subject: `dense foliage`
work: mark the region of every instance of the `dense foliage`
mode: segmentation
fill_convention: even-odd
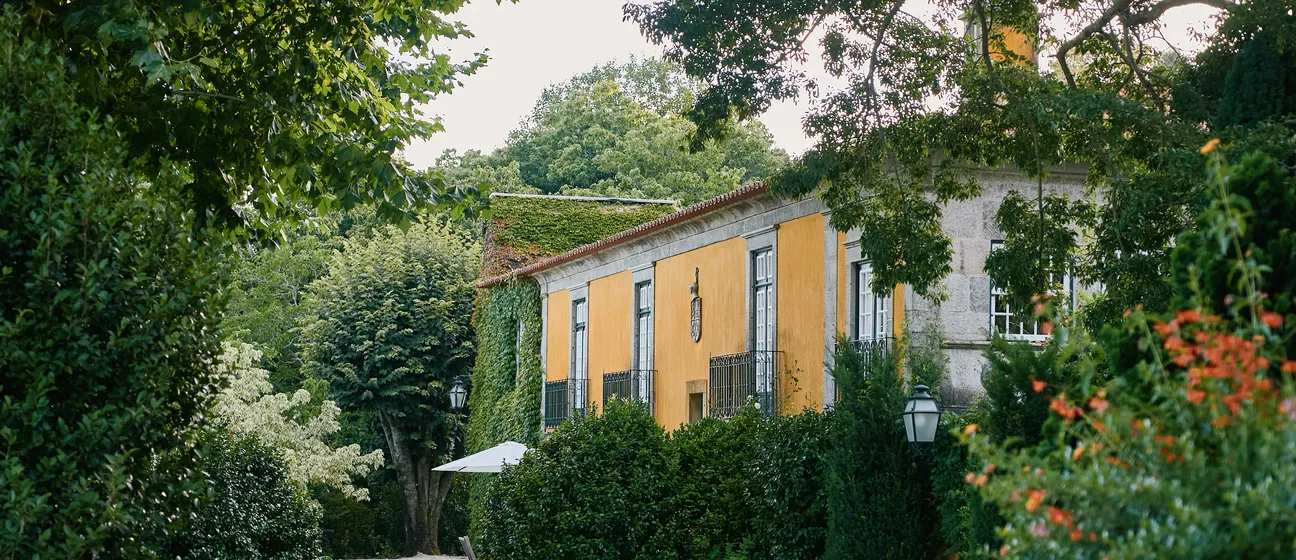
[[[673,489],[675,465],[664,430],[640,406],[612,401],[603,413],[563,424],[516,465],[499,474],[486,499],[486,517],[479,554],[500,560],[520,559],[553,560],[570,558],[605,559],[630,559],[654,556],[661,545],[655,539],[671,537],[659,531],[665,518],[672,514],[665,505]]]
[[[980,196],[981,186],[967,179],[966,169],[1013,168],[1038,184],[1006,198],[997,218],[1007,244],[988,264],[997,285],[1018,303],[1051,289],[1065,275],[1105,286],[1084,319],[1093,330],[1116,321],[1127,308],[1166,309],[1170,302],[1170,244],[1201,209],[1202,165],[1197,149],[1211,134],[1243,140],[1252,126],[1290,114],[1296,21],[1286,0],[1196,0],[997,2],[974,0],[935,3],[927,14],[907,10],[903,0],[781,2],[777,0],[663,0],[626,5],[626,14],[693,77],[706,83],[687,115],[699,125],[696,142],[714,141],[737,123],[763,113],[775,101],[811,97],[804,128],[817,144],[771,182],[777,192],[792,195],[816,193],[831,207],[834,227],[869,231],[860,251],[874,266],[874,290],[883,294],[901,282],[923,295],[940,295],[941,280],[950,271],[951,241],[940,226],[945,203]],[[1219,8],[1200,40],[1206,50],[1193,56],[1163,45],[1167,11],[1191,3]],[[1070,164],[1086,168],[1086,197],[1068,199],[1047,186],[1050,172]],[[802,64],[817,50],[828,76],[806,72]]]
[[[253,437],[234,437],[214,432],[205,437],[201,470],[211,493],[180,532],[168,539],[163,552],[171,557],[219,560],[304,560],[319,558],[319,506],[310,499],[302,485],[294,481],[277,450]]]
[[[1185,309],[1173,314],[1130,313],[1120,334],[1139,354],[1113,364],[1112,379],[1105,383],[1078,382],[1051,399],[1050,409],[1059,428],[1050,446],[1018,450],[992,444],[971,426],[964,433],[990,477],[973,481],[1000,506],[1006,518],[1002,554],[1025,557],[1106,558],[1152,556],[1199,557],[1272,557],[1292,555],[1296,440],[1296,398],[1290,377],[1296,366],[1286,355],[1287,321],[1271,307],[1289,297],[1281,277],[1271,277],[1261,254],[1285,243],[1293,229],[1289,217],[1266,216],[1257,206],[1280,202],[1296,193],[1290,170],[1266,155],[1254,154],[1231,166],[1216,158],[1211,183],[1218,193],[1193,233],[1179,237],[1175,253],[1176,287],[1194,295]],[[1205,288],[1216,267],[1197,267],[1203,263],[1228,263],[1227,298]],[[1072,344],[1082,347],[1087,341],[1075,337]]]
[[[345,250],[331,258],[328,275],[311,284],[310,304],[314,313],[303,328],[304,369],[309,376],[327,381],[331,393],[342,408],[373,413],[378,419],[385,444],[406,499],[406,552],[436,552],[440,508],[451,484],[451,475],[430,470],[462,451],[460,416],[449,409],[449,392],[455,381],[467,375],[475,352],[471,324],[474,279],[479,267],[480,247],[455,225],[428,220],[403,230],[390,225],[374,230],[373,235],[346,240]]]
[[[7,6],[0,10],[0,228],[0,449],[0,555],[17,558],[150,557],[144,546],[186,515],[196,477],[187,471],[194,426],[217,382],[213,366],[219,346],[211,335],[221,279],[212,266],[217,252],[198,241],[195,219],[180,195],[186,174],[176,167],[140,165],[116,131],[119,124],[73,101],[77,93],[64,75],[66,64],[50,44],[28,37],[26,22]],[[174,450],[166,469],[159,469],[157,452]]]
[[[685,205],[703,201],[774,173],[788,160],[785,153],[772,147],[772,137],[759,122],[742,124],[729,137],[704,144],[698,151],[687,151],[688,138],[697,128],[680,113],[692,104],[697,86],[673,64],[653,59],[632,59],[624,64],[605,64],[544,90],[530,116],[511,134],[502,147],[485,157],[476,152],[443,155],[438,170],[449,184],[478,189],[489,185],[499,191],[677,200]]]
[[[827,500],[823,480],[829,446],[831,415],[809,412],[798,416],[767,419],[751,408],[729,422],[708,418],[667,435],[640,405],[614,401],[603,414],[565,423],[513,468],[507,469],[489,491],[481,543],[495,558],[750,558],[809,559],[822,557],[827,529]]]
[[[543,257],[559,254],[632,228],[675,211],[676,207],[671,204],[637,204],[580,200],[492,197],[492,216],[487,227],[488,249],[484,274],[490,276]]]
[[[900,416],[909,395],[897,355],[870,359],[843,338],[839,340],[832,372],[841,392],[841,400],[835,405],[832,438],[834,444],[826,469],[829,525],[826,558],[852,558],[861,552],[879,558],[927,558],[938,549],[939,540],[932,538],[935,526],[928,474],[922,461],[916,461],[906,438]],[[938,387],[941,370],[913,365],[914,372],[923,371],[929,375],[913,377],[911,383]],[[927,352],[913,350],[915,361],[922,359]]]
[[[219,369],[229,385],[215,396],[216,424],[236,437],[253,437],[281,454],[290,478],[304,488],[307,483],[332,486],[357,499],[368,499],[368,489],[353,487],[352,477],[365,475],[383,464],[383,453],[379,449],[363,455],[359,444],[334,447],[327,441],[341,428],[338,419],[340,410],[332,400],[321,400],[317,404],[307,389],[299,389],[292,394],[274,393],[267,370],[256,367],[260,354],[251,345],[226,343],[219,359]]]
[[[470,34],[463,25],[446,19],[465,3],[461,0],[427,3],[386,0],[347,0],[322,6],[310,0],[196,0],[178,3],[159,0],[97,0],[72,4],[42,0],[22,4],[20,23],[24,36],[48,40],[66,60],[76,102],[118,123],[126,149],[154,175],[177,163],[190,171],[183,180],[199,217],[234,224],[274,225],[278,216],[294,214],[304,206],[330,209],[372,202],[383,219],[407,219],[428,202],[463,193],[442,192],[436,181],[412,172],[398,154],[411,141],[441,129],[439,122],[424,119],[417,107],[457,87],[462,76],[475,72],[485,61],[484,53],[457,63],[434,44]]]

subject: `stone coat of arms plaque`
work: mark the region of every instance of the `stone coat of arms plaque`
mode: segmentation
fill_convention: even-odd
[[[692,296],[690,304],[691,308],[691,335],[693,342],[698,343],[701,337],[702,305],[701,299],[699,295],[699,282],[698,284],[699,269],[695,267],[695,277],[694,281],[690,287],[690,292]]]

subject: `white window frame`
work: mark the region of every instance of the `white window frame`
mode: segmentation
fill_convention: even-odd
[[[634,339],[632,347],[634,353],[633,360],[633,369],[640,370],[652,370],[653,342],[653,291],[652,280],[639,282],[634,285]]]
[[[1038,321],[1032,321],[1028,325],[1026,320],[1019,316],[1015,317],[1007,301],[1002,301],[1002,309],[1000,309],[1001,299],[1007,292],[997,287],[991,278],[990,285],[989,326],[990,332],[1008,340],[1034,342],[1045,342],[1050,339],[1052,335],[1041,333],[1041,326]],[[1067,299],[1069,309],[1073,309],[1075,296],[1074,279],[1069,272],[1063,275],[1061,283]],[[1003,248],[1004,244],[1003,240],[991,240],[990,252]],[[1002,332],[999,328],[1000,319],[1009,332]]]
[[[751,347],[754,352],[772,352],[777,350],[776,306],[777,302],[777,295],[775,291],[775,282],[777,271],[773,247],[766,247],[751,252],[751,310],[752,332]],[[767,387],[773,373],[773,362],[760,355],[756,361],[756,387]]]
[[[873,274],[871,264],[865,261],[858,261],[853,264],[854,278],[853,282],[854,292],[852,330],[852,340],[866,342],[886,339],[892,335],[890,322],[892,302],[892,297],[879,297],[872,289]]]
[[[572,301],[571,338],[572,358],[568,378],[573,381],[584,381],[584,383],[573,383],[572,388],[572,405],[574,409],[584,410],[586,405],[588,386],[588,298],[583,297]]]

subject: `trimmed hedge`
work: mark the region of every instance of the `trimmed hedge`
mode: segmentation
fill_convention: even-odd
[[[499,560],[524,559],[628,559],[653,556],[662,546],[657,540],[668,514],[677,465],[663,430],[641,407],[612,402],[604,413],[564,424],[515,466],[503,471],[487,493],[480,551],[483,557]]]

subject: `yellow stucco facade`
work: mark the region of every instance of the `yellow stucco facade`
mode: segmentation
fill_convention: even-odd
[[[776,330],[777,329],[776,349],[783,351],[783,370],[780,381],[781,411],[794,412],[808,408],[819,409],[822,405],[823,372],[824,268],[824,216],[816,213],[780,224],[777,234]]]
[[[777,410],[782,414],[795,414],[807,409],[823,410],[825,394],[825,355],[836,343],[825,334],[825,315],[831,313],[828,332],[849,333],[854,264],[848,261],[847,234],[827,230],[826,215],[817,211],[789,215],[762,227],[734,228],[730,237],[710,236],[715,240],[674,253],[651,248],[664,256],[594,278],[589,263],[570,266],[554,283],[574,287],[549,292],[546,297],[546,380],[568,379],[572,348],[572,298],[585,297],[588,303],[587,337],[588,401],[602,407],[604,374],[629,370],[633,368],[636,321],[635,282],[651,281],[653,413],[660,424],[671,430],[712,411],[710,379],[712,358],[754,350],[753,251],[774,246],[774,347],[782,354],[777,373]],[[891,326],[897,337],[904,330],[904,286],[898,286],[892,297]],[[692,340],[692,286],[696,279],[701,305],[701,333],[698,341]],[[825,300],[824,292],[835,284],[836,297]],[[826,259],[836,261],[825,269]],[[825,244],[825,236],[836,243]]]
[[[546,381],[562,380],[567,378],[569,366],[570,322],[571,305],[570,292],[566,290],[559,290],[548,295],[546,319],[547,332],[546,341]]]
[[[632,292],[631,275],[627,270],[589,282],[588,294],[589,309],[588,324],[589,339],[588,362],[590,401],[602,407],[603,389],[602,374],[627,370],[631,364],[631,353],[630,342],[631,336]]]
[[[656,417],[663,426],[672,429],[688,421],[688,382],[708,379],[709,356],[737,353],[747,350],[747,324],[746,277],[748,257],[744,238],[734,238],[657,261],[655,265],[654,348],[654,365],[657,372],[656,387]],[[698,271],[699,295],[702,303],[700,340],[695,343],[691,337],[690,286],[693,282],[695,267]]]

